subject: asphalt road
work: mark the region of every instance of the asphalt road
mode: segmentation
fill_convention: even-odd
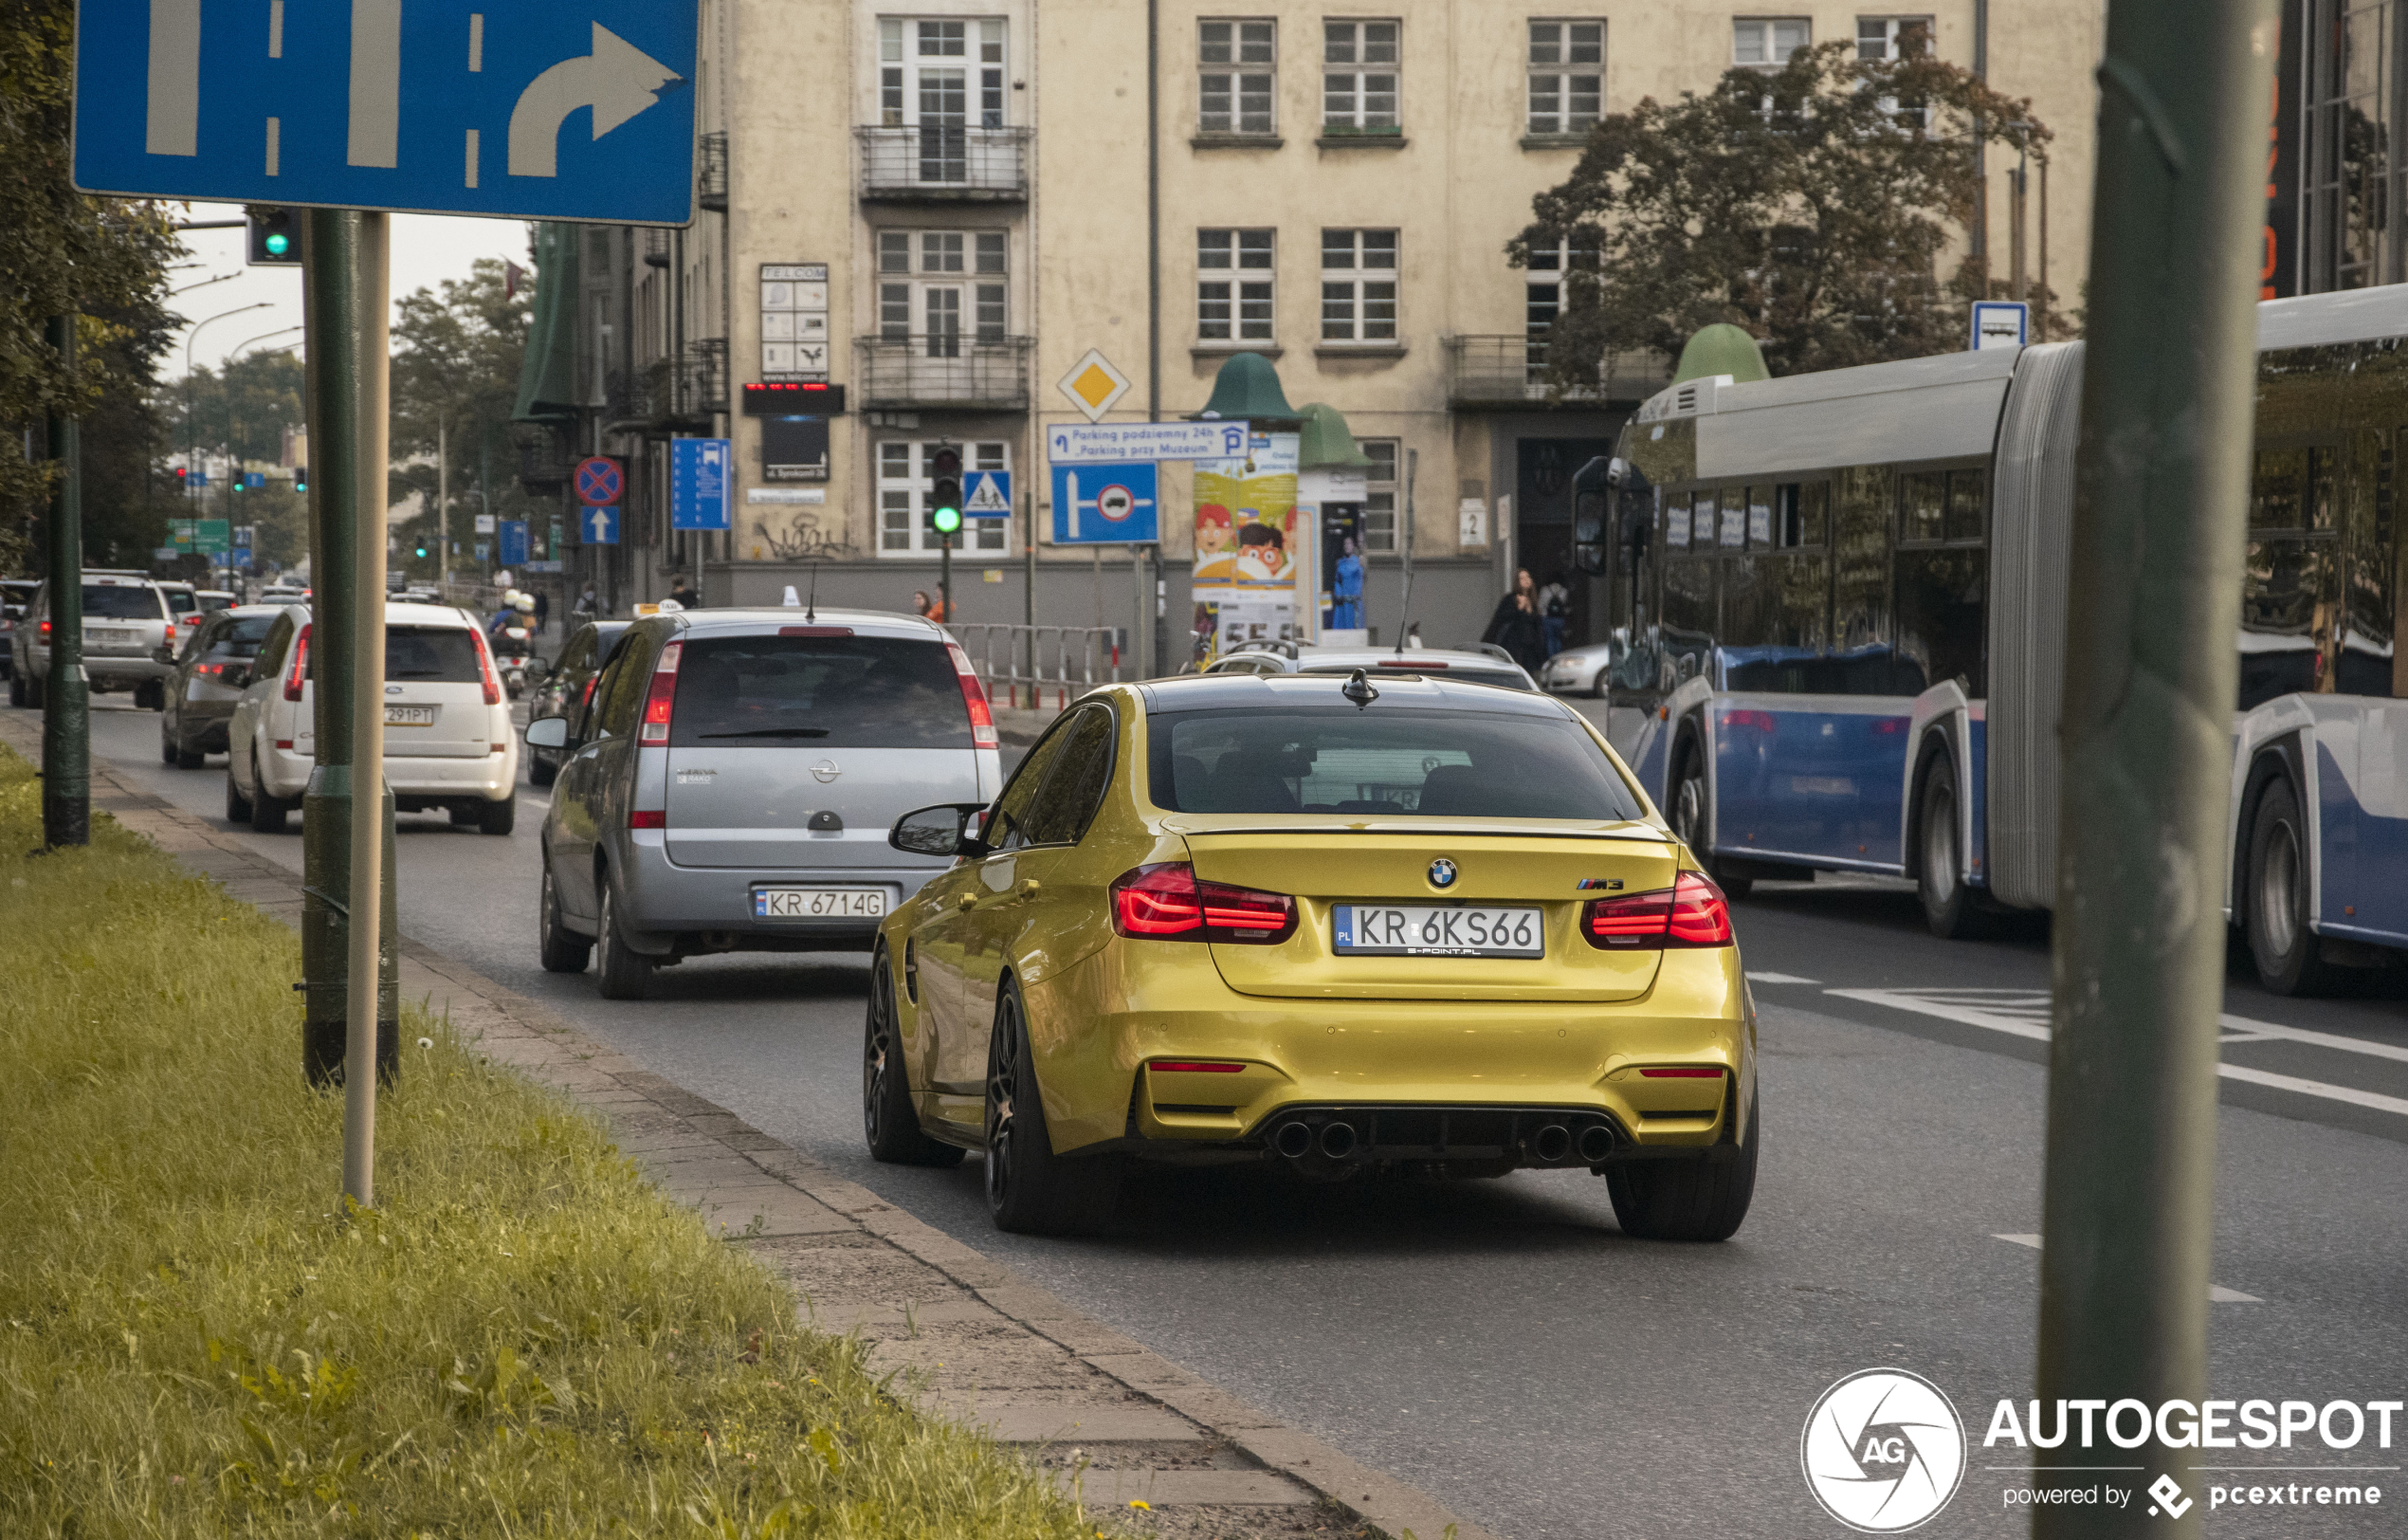
[[[1736,1240],[1712,1248],[1633,1242],[1619,1235],[1601,1182],[1578,1171],[1464,1183],[1302,1187],[1265,1172],[1158,1175],[1137,1186],[1118,1234],[1076,1242],[1004,1237],[985,1220],[976,1159],[951,1173],[877,1166],[862,1150],[857,1089],[866,962],[861,957],[700,959],[658,974],[650,1001],[603,1002],[588,977],[547,976],[535,961],[536,842],[542,793],[525,787],[519,832],[505,840],[449,828],[439,815],[401,819],[399,889],[404,931],[560,1010],[599,1037],[1048,1286],[1129,1335],[1511,1537],[1845,1534],[1813,1504],[1799,1472],[1799,1432],[1817,1395],[1844,1374],[1885,1364],[1918,1371],[1948,1391],[1974,1441],[1962,1490],[1923,1534],[2021,1534],[2013,1452],[1979,1442],[1999,1398],[2031,1396],[2045,1086],[2046,934],[2038,924],[1980,943],[1931,939],[1905,885],[1867,881],[1762,888],[1735,910],[1761,1017],[1765,1151],[1754,1212]],[[2272,999],[2236,972],[2228,995],[2212,1322],[2214,1394],[2236,1399],[2402,1400],[2408,1371],[2408,991],[2332,1002]],[[2396,1534],[2408,1417],[2390,1449],[2238,1451],[2229,1464],[2370,1466],[2387,1499],[2381,1508],[2220,1514],[2226,1533]],[[94,711],[94,753],[180,807],[222,818],[223,760],[182,773],[158,762],[155,717],[105,702]],[[246,836],[263,853],[298,868],[299,836]],[[2232,1476],[2185,1473],[2191,1497]]]

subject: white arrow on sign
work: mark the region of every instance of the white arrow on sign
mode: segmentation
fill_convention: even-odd
[[[610,509],[598,505],[590,509],[593,541],[597,543],[605,542],[611,529],[612,518]]]
[[[542,72],[523,91],[515,105],[508,130],[508,174],[549,177],[556,175],[557,136],[568,115],[580,107],[592,107],[592,138],[596,140],[654,104],[660,90],[684,79],[597,23],[592,24],[593,53],[560,62]]]

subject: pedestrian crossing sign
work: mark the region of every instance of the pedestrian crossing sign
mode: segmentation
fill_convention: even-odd
[[[1011,472],[996,470],[977,470],[968,474],[962,514],[969,519],[1006,520],[1012,515]]]

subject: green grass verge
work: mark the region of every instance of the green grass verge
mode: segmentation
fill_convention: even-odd
[[[0,750],[0,1532],[11,1536],[1083,1536],[1094,1529],[1036,1473],[959,1428],[925,1421],[885,1398],[848,1343],[798,1329],[794,1297],[765,1270],[659,1198],[594,1124],[556,1095],[482,1061],[434,1022],[406,1022],[403,1079],[379,1107],[378,1209],[346,1222],[339,1210],[341,1103],[301,1083],[298,939],[100,816],[90,850],[39,856],[39,786],[24,761]]]

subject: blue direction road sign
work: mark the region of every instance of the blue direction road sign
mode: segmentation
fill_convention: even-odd
[[[580,508],[580,529],[583,544],[619,544],[619,509],[613,505],[592,505]]]
[[[728,530],[731,526],[727,480],[733,460],[731,441],[722,439],[683,438],[671,440],[671,528],[683,530]]]
[[[1008,520],[1012,515],[1012,474],[1007,470],[974,470],[966,474],[962,513],[968,519]]]
[[[528,523],[524,521],[503,520],[498,522],[497,526],[500,562],[505,566],[517,566],[528,561]]]
[[[103,193],[678,226],[693,220],[692,155],[699,0],[527,0],[504,7],[486,0],[349,0],[349,4],[262,5],[256,0],[78,0],[73,179],[81,190]]]
[[[1152,462],[1113,465],[1056,465],[1052,467],[1053,539],[1055,544],[1098,543],[1153,543],[1158,540],[1157,468]]]

